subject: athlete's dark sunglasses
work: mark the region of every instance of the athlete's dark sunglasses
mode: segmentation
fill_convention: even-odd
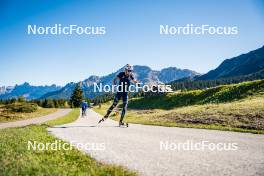
[[[128,72],[132,72],[132,70],[128,70]]]

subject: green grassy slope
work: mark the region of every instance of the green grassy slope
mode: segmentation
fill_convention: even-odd
[[[199,90],[189,91],[177,93],[172,93],[165,96],[150,97],[146,98],[142,98],[132,99],[129,104],[129,108],[134,109],[169,109],[186,106],[192,105],[196,105],[210,103],[219,103],[230,102],[241,99],[264,92],[264,80],[259,80],[255,81],[245,82],[239,84],[225,85],[216,87],[205,90]]]
[[[200,128],[245,132],[258,133],[264,133],[264,81],[257,81],[247,82],[225,86],[221,86],[205,90],[189,91],[177,93],[169,94],[165,96],[144,98],[138,98],[130,100],[129,104],[129,108],[126,114],[125,121],[132,123],[167,126]],[[103,115],[105,114],[107,109],[111,104],[111,101],[102,105],[101,108],[97,107],[94,108],[95,111]],[[111,118],[119,121],[120,115],[111,115]]]

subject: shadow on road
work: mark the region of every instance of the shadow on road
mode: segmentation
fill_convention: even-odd
[[[97,127],[101,128],[106,127],[120,127],[118,126],[103,126],[95,125],[92,125],[88,126],[53,126],[48,128],[73,128],[86,127]]]

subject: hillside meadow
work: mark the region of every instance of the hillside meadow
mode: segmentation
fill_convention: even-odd
[[[264,133],[264,80],[256,80],[258,81],[243,82],[243,83],[228,85],[224,85],[208,89],[182,92],[168,94],[164,96],[143,97],[130,100],[129,107],[125,120],[131,123],[136,123],[154,125],[184,127],[201,128],[233,131],[259,133]],[[101,108],[97,107],[94,108],[97,112],[103,115],[111,104],[111,102],[102,105]],[[110,117],[118,121],[119,117],[117,112]]]

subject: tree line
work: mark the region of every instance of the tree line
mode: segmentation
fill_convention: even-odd
[[[170,83],[171,84],[171,88],[175,91],[176,90],[189,90],[204,89],[214,87],[221,85],[235,84],[247,81],[251,81],[259,79],[264,79],[264,70],[261,71],[253,74],[248,75],[232,77],[216,79],[214,80],[192,80],[188,79],[184,80],[177,80]]]

